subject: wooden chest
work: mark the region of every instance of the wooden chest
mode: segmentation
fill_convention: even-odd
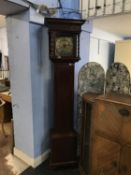
[[[85,163],[81,164],[81,174],[86,175],[131,175],[131,96],[123,96],[112,94],[113,95],[100,96],[96,97],[90,108],[88,104],[90,103],[88,98],[84,97],[83,114],[83,123],[87,123],[84,125],[89,127],[82,127],[82,129],[86,134],[86,136],[82,136],[81,147],[81,160]],[[82,160],[82,153],[86,158]],[[88,145],[88,148],[85,146]],[[91,111],[90,113],[89,115],[89,111]]]
[[[87,175],[89,171],[89,155],[90,133],[91,118],[92,114],[93,105],[95,101],[95,98],[99,95],[95,94],[92,94],[88,93],[83,96],[83,102],[82,107],[83,105],[82,114],[82,119],[81,134],[80,143],[81,141],[80,148],[80,171],[82,175]]]

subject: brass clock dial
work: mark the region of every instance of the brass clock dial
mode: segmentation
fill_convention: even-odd
[[[73,55],[74,46],[73,45],[73,38],[69,36],[60,36],[62,37],[57,37],[55,41],[55,55],[59,58],[64,57],[68,57]]]

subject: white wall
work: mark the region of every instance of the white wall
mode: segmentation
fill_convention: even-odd
[[[1,27],[0,30],[0,50],[2,53],[2,69],[5,69],[3,70],[7,69],[7,65],[5,60],[4,57],[4,56],[8,56],[8,47],[7,36],[7,32],[6,27]],[[0,78],[10,77],[9,76],[9,71],[2,71],[4,72],[0,72]]]
[[[94,61],[92,62],[97,62],[102,65],[105,71],[106,71],[110,64],[113,62],[114,58],[115,41],[119,40],[123,39],[122,38],[113,34],[109,33],[106,32],[99,29],[93,28],[93,31],[91,35],[90,46],[90,51],[89,60],[90,62]]]
[[[26,14],[21,14],[13,16],[7,18],[7,27],[8,33],[9,49],[10,65],[11,81],[12,103],[13,110],[14,130],[15,143],[15,147],[31,157],[34,157],[34,146],[33,119],[32,102],[32,98],[31,77],[31,72],[30,51],[30,41],[29,26],[28,13],[24,13]]]
[[[34,157],[39,157],[39,155],[41,155],[49,149],[49,144],[50,136],[49,134],[52,122],[53,106],[52,104],[53,100],[53,87],[52,64],[49,58],[49,54],[48,49],[49,51],[48,45],[49,47],[48,40],[48,29],[45,27],[31,23],[30,24],[30,42],[31,50],[30,48],[31,58],[31,74],[32,94],[32,101],[33,109],[32,107],[33,113],[33,122],[34,142]]]
[[[93,30],[91,36],[91,37],[95,37],[101,39],[114,43],[116,42],[114,41],[120,40],[123,38],[114,34],[110,33],[107,32],[97,28],[93,28]]]
[[[52,87],[51,64],[48,54],[48,34],[47,29],[44,29],[43,26],[32,23],[29,22],[29,13],[25,11],[25,13],[17,15],[12,16],[7,18],[7,23],[9,46],[9,52],[11,67],[11,85],[12,99],[13,113],[14,125],[15,147],[15,155],[22,159],[32,166],[36,166],[36,164],[41,163],[45,157],[45,153],[48,151],[49,145],[49,130],[52,123],[51,121],[52,117],[52,104],[51,100],[53,96],[51,91]]]
[[[4,28],[0,28],[0,50],[2,51],[3,55],[8,56],[8,49],[7,36],[7,31],[5,26]]]

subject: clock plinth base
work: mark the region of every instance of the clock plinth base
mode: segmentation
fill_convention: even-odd
[[[72,166],[76,166],[77,164],[76,149],[77,151],[77,135],[75,131],[68,132],[64,133],[58,132],[53,131],[51,134],[51,151],[50,166],[55,168],[56,167]]]

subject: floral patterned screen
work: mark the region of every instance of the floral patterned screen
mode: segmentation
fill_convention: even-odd
[[[81,68],[81,69],[79,73],[78,82],[78,108],[77,123],[77,127],[78,131],[80,131],[80,127],[82,111],[82,97],[84,93],[88,92],[102,94],[104,93],[104,86],[105,78],[105,74],[104,70],[101,65],[95,62],[91,62],[86,64]]]
[[[113,92],[121,94],[129,94],[130,84],[130,74],[127,68],[124,64],[120,63],[113,63],[107,71],[106,76],[106,87],[105,91],[106,93]]]

